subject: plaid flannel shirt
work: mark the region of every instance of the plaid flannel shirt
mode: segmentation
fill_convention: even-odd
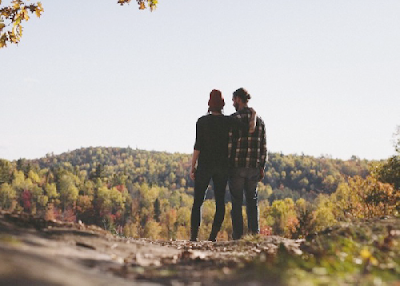
[[[256,122],[256,127],[254,133],[246,133],[240,130],[235,131],[231,129],[229,133],[228,152],[229,161],[231,167],[258,168],[265,168],[267,157],[266,134],[264,121],[259,117],[257,115]],[[231,115],[231,116],[239,119],[245,122],[249,123],[252,114],[249,108],[245,108]]]

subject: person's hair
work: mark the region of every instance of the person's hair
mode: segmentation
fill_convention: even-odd
[[[246,89],[242,88],[237,89],[233,94],[233,97],[239,97],[243,103],[247,103],[250,98],[251,100],[251,97],[249,93],[248,93]]]

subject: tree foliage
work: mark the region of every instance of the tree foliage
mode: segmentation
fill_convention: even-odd
[[[138,5],[140,10],[143,10],[147,8],[147,7],[152,11],[157,7],[158,1],[156,0],[136,0],[136,1]],[[118,0],[118,3],[121,5],[128,4],[132,1],[130,0]]]
[[[6,47],[8,43],[14,44],[18,44],[23,34],[23,22],[29,20],[32,14],[40,18],[44,10],[42,6],[41,2],[34,3],[30,4],[25,1],[21,0],[12,0],[8,5],[2,6],[2,1],[0,0],[0,48]]]
[[[0,208],[16,211],[22,211],[49,219],[72,221],[80,220],[85,223],[101,226],[116,234],[134,237],[151,237],[155,239],[187,239],[190,234],[190,217],[193,200],[193,192],[194,182],[189,178],[190,164],[190,154],[185,154],[148,151],[126,148],[113,148],[91,147],[76,150],[58,155],[48,154],[43,158],[35,160],[0,161]],[[303,237],[320,230],[337,222],[394,213],[398,209],[399,203],[398,194],[392,184],[380,182],[375,171],[369,174],[368,167],[371,162],[354,157],[346,161],[323,157],[319,158],[301,155],[287,155],[271,153],[265,178],[259,185],[260,229],[262,235],[276,234],[288,237]],[[199,239],[206,239],[211,230],[215,207],[211,186],[202,209],[202,221],[199,233]],[[217,239],[231,239],[232,229],[230,214],[231,205],[227,194],[226,216]],[[245,207],[242,214],[246,220]]]
[[[386,161],[376,167],[376,173],[379,180],[386,183],[392,184],[397,191],[400,191],[400,126],[397,126],[397,129],[394,135],[394,146],[396,151],[396,155],[392,156]]]
[[[31,15],[34,15],[40,18],[44,11],[44,9],[41,2],[29,3],[25,0],[12,0],[8,3],[3,5],[3,0],[0,0],[0,48],[3,48],[7,46],[7,44],[18,44],[20,41],[23,34],[23,23],[27,21],[31,18]],[[152,12],[156,7],[159,1],[155,0],[136,0],[138,6],[140,10],[144,10],[148,7]],[[132,0],[118,0],[118,4],[122,5],[129,4]]]

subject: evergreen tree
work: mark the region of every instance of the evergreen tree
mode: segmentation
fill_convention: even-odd
[[[154,201],[154,219],[156,222],[160,222],[161,210],[160,206],[160,202],[158,198]]]

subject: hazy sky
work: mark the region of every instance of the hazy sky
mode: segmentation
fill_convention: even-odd
[[[192,153],[197,118],[205,114],[210,90],[219,88],[226,97],[225,115],[234,112],[231,102],[232,92],[240,87],[246,88],[253,97],[249,103],[266,122],[268,149],[273,152],[293,153],[319,156],[326,153],[334,158],[348,159],[353,155],[369,159],[382,159],[393,155],[392,134],[400,121],[400,0],[388,0],[294,0],[216,1],[160,0],[157,11],[139,11],[134,0],[130,6],[119,6],[116,0],[70,0],[66,1],[42,0],[45,11],[41,19],[33,17],[25,26],[23,38],[19,45],[0,50],[0,157],[12,160],[22,157],[37,158],[51,152],[57,154],[82,147],[97,146],[128,147],[160,151]]]

